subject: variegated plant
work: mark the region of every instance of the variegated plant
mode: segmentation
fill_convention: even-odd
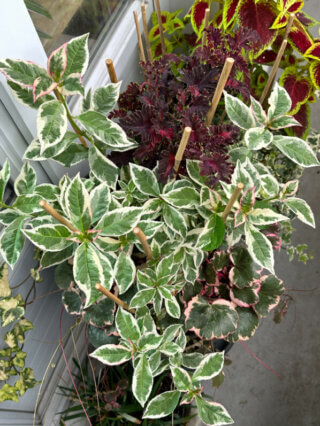
[[[259,162],[259,150],[277,150],[301,167],[317,166],[319,162],[308,144],[301,139],[284,136],[281,129],[298,124],[289,114],[292,102],[284,89],[276,85],[269,100],[270,106],[267,114],[254,98],[250,109],[240,100],[224,93],[228,117],[243,131],[243,143],[230,151],[235,166],[231,183],[222,182],[214,189],[207,185],[198,160],[186,161],[186,176],[177,177],[165,183],[158,183],[156,171],[130,162],[120,167],[108,157],[111,151],[123,152],[135,148],[135,142],[128,138],[120,126],[106,117],[117,102],[121,84],[111,84],[84,94],[81,78],[88,64],[87,35],[72,40],[54,51],[48,61],[48,71],[32,63],[7,59],[0,62],[0,67],[18,100],[38,109],[38,135],[26,151],[25,158],[32,161],[54,160],[69,166],[88,159],[89,173],[87,177],[63,175],[58,185],[48,184],[37,185],[35,171],[27,160],[14,183],[16,198],[12,205],[6,205],[3,198],[5,188],[10,178],[10,166],[6,161],[0,173],[0,221],[4,228],[0,237],[0,250],[5,261],[13,268],[21,254],[26,238],[41,252],[40,271],[56,265],[56,282],[63,290],[63,301],[68,312],[79,316],[88,326],[88,336],[97,349],[90,355],[110,366],[130,362],[134,369],[132,391],[147,419],[163,418],[174,412],[178,404],[189,404],[195,400],[201,420],[208,425],[232,424],[233,420],[221,404],[206,401],[203,397],[201,382],[219,375],[223,367],[224,354],[211,352],[215,338],[224,338],[232,342],[249,339],[254,333],[261,318],[277,305],[284,290],[283,282],[274,275],[273,249],[279,246],[279,230],[273,230],[274,224],[290,222],[293,216],[314,227],[314,219],[309,206],[295,195],[298,189],[298,181],[278,182],[273,169]],[[171,390],[151,396],[156,377],[164,373],[169,376],[172,384]],[[65,98],[74,94],[83,96],[80,113],[75,117],[71,115]],[[239,201],[232,196],[240,187],[245,189]],[[67,120],[73,130],[69,132]]]

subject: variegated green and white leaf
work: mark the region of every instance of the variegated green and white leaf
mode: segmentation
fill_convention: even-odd
[[[261,317],[266,317],[270,311],[278,305],[281,296],[284,292],[284,286],[282,281],[277,277],[273,275],[266,275],[260,278],[260,282],[259,301],[255,304],[253,308],[257,314]]]
[[[267,122],[267,116],[263,109],[261,105],[256,99],[251,96],[250,98],[251,100],[251,107],[253,111],[254,115],[254,117],[256,120],[256,125],[258,125],[264,127],[266,126]]]
[[[39,77],[47,76],[47,73],[45,69],[32,62],[20,60],[4,59],[6,60],[0,60],[0,72],[2,72],[8,80],[10,80],[22,86],[27,87],[32,87],[35,80]]]
[[[197,184],[201,186],[206,186],[206,177],[201,175],[200,161],[193,160],[187,159],[186,161],[187,171],[190,178]]]
[[[91,224],[92,218],[92,214],[90,206],[90,200],[88,192],[80,178],[78,173],[75,178],[71,181],[65,192],[65,204],[67,213],[69,218],[71,222],[77,229],[81,231],[85,231],[89,229]]]
[[[2,256],[6,262],[12,268],[13,268],[19,257],[24,245],[25,238],[22,232],[22,228],[25,217],[20,216],[11,223],[2,233],[0,240],[0,251]]]
[[[3,201],[3,198],[6,186],[9,180],[10,176],[10,165],[7,159],[6,159],[0,172],[0,201]]]
[[[64,107],[60,102],[56,100],[52,100],[44,103],[40,107],[38,111],[37,126],[38,135],[41,146],[40,154],[50,147],[59,143],[63,138],[67,130],[67,116],[66,111]]]
[[[110,160],[102,154],[99,150],[92,146],[89,150],[89,161],[90,169],[94,176],[101,182],[106,182],[111,188],[115,189],[116,185],[119,175],[119,170],[117,166]]]
[[[269,225],[282,221],[289,220],[289,218],[283,215],[273,211],[272,209],[266,208],[257,208],[248,213],[247,217],[248,217],[250,223],[251,223],[258,226]]]
[[[153,383],[153,377],[151,369],[149,363],[147,359],[146,354],[143,353],[134,371],[132,383],[132,390],[135,397],[143,408],[148,399],[152,389]]]
[[[27,161],[23,166],[18,176],[15,181],[14,186],[15,193],[18,195],[27,194],[32,194],[36,185],[36,174],[34,170],[29,164]]]
[[[37,247],[41,250],[46,251],[53,252],[57,252],[65,249],[74,243],[68,239],[71,234],[70,230],[62,224],[58,224],[52,225],[46,224],[48,225],[41,225],[31,230],[24,230],[23,232],[28,239]]]
[[[42,199],[41,196],[37,195],[29,194],[24,194],[17,197],[13,205],[13,207],[23,213],[27,214],[31,214],[36,213],[42,211],[42,209],[39,205],[39,203]]]
[[[66,69],[67,65],[67,43],[65,43],[53,51],[50,55],[48,59],[48,65],[47,63],[48,72],[55,81],[59,81],[60,79],[63,75]]]
[[[152,300],[155,295],[156,291],[156,290],[152,288],[150,289],[143,289],[137,292],[133,298],[132,298],[130,303],[130,307],[134,308],[138,308],[146,306]]]
[[[171,300],[165,299],[165,304],[166,310],[171,317],[176,318],[180,318],[181,312],[179,304],[175,296],[172,296]]]
[[[67,43],[67,65],[66,69],[64,73],[64,77],[65,77],[71,74],[78,73],[82,75],[86,72],[88,66],[89,60],[88,39],[89,35],[88,33],[72,39]]]
[[[242,129],[248,130],[249,129],[255,127],[255,120],[252,112],[250,108],[237,98],[230,95],[224,90],[225,105],[228,116],[233,123]]]
[[[176,389],[183,392],[186,392],[192,389],[192,381],[190,376],[187,371],[181,368],[175,367],[171,367],[171,372]]]
[[[124,235],[131,231],[138,223],[140,219],[143,209],[138,207],[126,207],[122,208],[119,208],[107,213],[103,216],[95,228],[101,229],[102,235],[111,236],[117,236]]]
[[[61,84],[61,88],[60,88],[62,95],[66,96],[75,95],[79,94],[80,95],[84,96],[84,88],[82,80],[81,75],[80,73],[74,73],[69,75],[64,78]]]
[[[310,167],[317,166],[320,164],[315,154],[309,145],[303,140],[299,138],[290,136],[276,135],[274,137],[273,144],[287,157],[292,161],[297,164],[303,167]]]
[[[138,342],[138,346],[140,351],[147,351],[158,348],[162,341],[162,336],[157,335],[155,332],[149,332],[151,333],[146,333],[140,337],[139,341]],[[152,371],[153,370],[155,369],[151,367]]]
[[[127,347],[120,345],[109,344],[102,346],[95,350],[90,356],[97,359],[104,364],[109,365],[119,365],[131,359],[131,351]]]
[[[136,269],[135,265],[130,256],[123,252],[120,252],[115,265],[115,279],[117,284],[119,288],[119,294],[123,294],[130,288],[134,281],[136,273]]]
[[[34,103],[34,98],[32,88],[28,87],[24,87],[12,81],[8,80],[7,83],[11,90],[11,92],[13,96],[17,101],[23,105],[30,107],[34,109],[38,109],[42,103],[52,100],[54,100],[54,97],[50,95],[45,95],[40,98],[35,102]]]
[[[261,175],[260,177],[261,181],[261,185],[265,193],[270,196],[274,196],[278,194],[280,189],[279,184],[276,178],[270,174],[266,174],[268,175]]]
[[[274,272],[274,258],[272,244],[265,235],[260,232],[252,225],[249,226],[247,222],[245,225],[245,235],[249,253],[255,262],[259,265],[272,272]]]
[[[259,150],[267,147],[272,143],[273,139],[273,134],[269,131],[261,127],[256,127],[258,128],[252,128],[248,130],[245,134],[245,142],[248,148],[252,150]]]
[[[119,333],[122,338],[133,341],[135,342],[139,340],[140,336],[140,332],[138,324],[136,320],[133,315],[121,308],[118,308],[118,310],[116,316],[116,326]]]
[[[54,156],[53,159],[66,167],[70,167],[88,158],[88,149],[82,145],[76,143],[72,143],[72,144],[68,146],[59,154]]]
[[[196,189],[189,187],[181,187],[183,188],[174,189],[165,194],[161,194],[161,198],[169,204],[177,208],[183,208],[187,209],[196,206],[200,203],[200,193]]]
[[[276,83],[272,92],[269,98],[268,102],[270,106],[268,112],[268,121],[270,122],[274,119],[278,117],[282,116],[286,114],[290,111],[292,103],[291,98],[285,89]]]
[[[103,87],[96,89],[93,95],[93,109],[98,112],[106,115],[107,114],[114,109],[115,106],[119,97],[121,84],[122,82],[116,83],[111,83]]]
[[[100,220],[103,215],[108,211],[109,205],[111,201],[111,197],[109,187],[109,185],[105,182],[99,185],[95,188],[93,190],[90,194],[90,206],[92,213],[92,223],[94,223],[99,220]]]
[[[157,197],[160,193],[160,188],[156,176],[153,171],[147,168],[131,163],[130,166],[130,172],[132,179],[139,191],[146,195]]]
[[[309,205],[302,199],[293,197],[285,200],[284,203],[292,212],[296,214],[298,219],[310,226],[314,228],[315,228],[315,222],[314,215]]]
[[[171,391],[165,392],[155,397],[149,402],[143,415],[143,418],[148,418],[155,419],[165,417],[173,412],[177,406],[180,398],[180,391],[174,390],[176,391]]]
[[[124,151],[132,149],[136,147],[136,144],[130,141],[127,137],[125,132],[119,125],[108,119],[102,114],[98,112],[89,110],[81,114],[77,118],[81,123],[85,129],[100,141],[104,143],[107,147],[113,150],[120,151]]]
[[[219,403],[206,401],[202,398],[200,396],[196,396],[196,403],[199,415],[204,424],[212,426],[219,426],[232,424],[235,423],[225,408]]]
[[[224,352],[216,352],[218,353],[213,353],[205,356],[193,374],[192,379],[198,381],[208,380],[218,375],[222,371],[224,363]]]

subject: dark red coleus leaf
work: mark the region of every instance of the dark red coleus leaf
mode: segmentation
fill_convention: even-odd
[[[305,53],[305,57],[312,59],[314,59],[320,61],[320,43],[318,42],[317,42],[308,49]]]
[[[300,107],[300,108],[298,112],[293,117],[302,125],[300,126],[296,126],[286,129],[287,133],[292,136],[295,136],[300,138],[305,139],[309,132],[310,126],[310,106],[307,102]]]
[[[272,50],[267,50],[257,57],[255,61],[260,64],[269,64],[274,62],[277,56],[277,53]]]
[[[313,42],[312,38],[308,32],[300,22],[296,19],[294,22],[294,25],[291,30],[288,39],[291,44],[297,51],[303,55],[313,44]]]
[[[276,31],[271,29],[270,28],[275,20],[277,15],[271,2],[267,1],[262,1],[256,4],[254,0],[244,0],[239,9],[239,20],[242,27],[256,31],[260,38],[254,43],[253,47],[254,53],[258,56],[260,52],[270,46],[276,36]]]
[[[315,86],[319,91],[320,89],[320,62],[316,61],[313,61],[310,67],[310,73],[312,81]]]
[[[288,8],[287,12],[290,13],[294,13],[298,11],[303,7],[304,1],[296,1],[295,3]]]
[[[280,82],[282,86],[286,89],[290,96],[292,101],[291,113],[295,114],[303,104],[307,102],[312,90],[312,86],[311,81],[307,78],[303,76],[299,75],[298,70],[294,67],[288,67],[284,72],[281,77]]]
[[[223,12],[223,25],[226,30],[229,26],[234,20],[236,16],[239,7],[242,0],[226,0],[224,5]]]
[[[297,19],[306,27],[310,27],[318,24],[318,21],[313,18],[304,12],[302,11],[301,11],[296,14]]]
[[[192,7],[191,14],[191,22],[194,29],[198,35],[200,31],[202,26],[204,25],[205,11],[209,6],[211,1],[207,0],[196,0],[193,5]]]

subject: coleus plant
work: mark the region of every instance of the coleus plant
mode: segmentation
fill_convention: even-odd
[[[10,166],[6,161],[0,173],[1,206],[0,221],[4,227],[0,239],[1,255],[14,268],[27,238],[41,252],[40,271],[56,264],[56,282],[64,289],[63,301],[68,312],[79,315],[89,326],[89,337],[97,348],[91,355],[109,366],[130,362],[133,368],[132,391],[143,411],[143,418],[162,418],[172,413],[179,404],[189,404],[195,399],[199,414],[205,424],[232,424],[232,419],[223,406],[203,399],[201,381],[218,376],[223,368],[223,353],[212,353],[211,341],[223,337],[233,342],[246,339],[253,335],[260,317],[264,317],[277,304],[284,289],[283,282],[274,275],[273,247],[279,247],[279,235],[271,228],[275,223],[291,221],[292,214],[313,227],[314,221],[310,207],[296,195],[299,181],[277,182],[272,169],[259,161],[259,151],[276,149],[301,167],[310,167],[320,164],[309,145],[301,139],[284,136],[281,129],[298,124],[289,114],[292,100],[284,89],[277,84],[269,99],[270,109],[265,113],[263,107],[251,96],[251,108],[237,98],[225,93],[226,114],[238,129],[238,144],[229,151],[234,166],[228,183],[215,176],[215,189],[204,172],[203,161],[187,158],[184,173],[164,182],[157,181],[157,170],[128,162],[121,166],[109,159],[118,157],[113,151],[123,152],[135,149],[137,145],[118,124],[106,117],[115,106],[135,102],[132,97],[118,99],[120,84],[109,84],[83,96],[80,115],[74,117],[69,110],[65,97],[80,92],[81,76],[87,65],[87,36],[81,36],[60,47],[50,56],[48,72],[33,63],[6,59],[0,64],[19,100],[38,109],[38,136],[27,149],[25,158],[31,161],[43,161],[50,158],[69,166],[88,158],[89,175],[85,177],[64,175],[58,185],[48,184],[37,185],[35,171],[27,160],[14,183],[16,198],[12,205],[6,205],[3,199],[4,190],[10,178]],[[155,377],[165,371],[171,379],[172,389],[150,399]],[[165,74],[171,74],[164,59],[161,63]],[[244,189],[240,200],[233,196],[239,189]],[[157,142],[168,136],[159,132]],[[67,119],[74,131],[67,131]],[[152,78],[154,69],[146,68]],[[162,90],[166,85],[158,81]],[[53,89],[56,99],[50,94]]]

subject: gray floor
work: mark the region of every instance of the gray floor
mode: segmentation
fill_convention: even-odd
[[[256,361],[240,343],[236,344],[229,355],[233,363],[225,369],[226,378],[221,388],[214,391],[215,400],[224,404],[234,419],[237,426],[320,426],[320,328],[320,271],[320,169],[310,169],[305,172],[298,194],[310,204],[316,217],[317,226],[316,230],[296,221],[294,225],[296,229],[295,243],[307,243],[314,253],[314,260],[308,262],[306,266],[296,261],[290,263],[284,252],[278,255],[276,261],[276,274],[284,280],[287,289],[308,290],[317,289],[313,291],[287,291],[294,299],[284,320],[279,326],[272,321],[272,316],[262,321],[256,335],[246,344],[252,352],[282,376],[280,378]],[[314,17],[320,19],[319,0],[306,0],[305,10]],[[320,131],[320,101],[313,109],[312,125]],[[205,391],[212,393],[212,389],[208,383]]]

